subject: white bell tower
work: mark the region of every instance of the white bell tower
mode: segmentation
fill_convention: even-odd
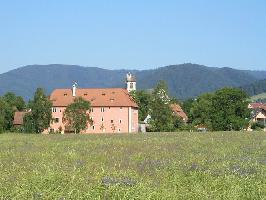
[[[128,74],[127,72],[126,79],[126,87],[128,92],[135,91],[136,89],[136,79],[134,75],[133,75],[129,72]]]

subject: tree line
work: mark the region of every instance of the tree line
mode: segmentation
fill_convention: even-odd
[[[133,95],[139,106],[139,119],[144,120],[147,115],[151,115],[149,131],[167,131],[190,130],[198,129],[196,127],[203,127],[211,131],[219,131],[242,130],[248,127],[250,119],[250,112],[248,108],[248,96],[245,92],[238,88],[223,88],[211,93],[205,93],[194,99],[189,99],[182,102],[175,99],[169,98],[167,86],[164,81],[160,81],[153,91],[154,92],[143,91],[145,90],[136,91]],[[188,116],[189,122],[185,123],[173,113],[168,106],[172,103],[179,103],[182,107],[184,111]]]
[[[199,126],[203,126],[212,131],[242,130],[248,126],[250,114],[248,107],[248,97],[246,93],[239,89],[235,88],[223,88],[211,93],[204,94],[195,99],[189,99],[183,102],[179,101],[175,98],[170,97],[167,85],[165,81],[159,81],[153,90],[140,90],[131,92],[131,96],[135,100],[139,107],[139,121],[144,121],[150,115],[148,130],[154,132],[168,132],[182,130],[192,130]],[[0,132],[12,132],[41,133],[48,128],[53,121],[52,114],[52,103],[46,95],[42,88],[38,88],[35,93],[33,99],[26,104],[22,97],[17,96],[13,93],[9,92],[0,98]],[[68,106],[64,112],[63,119],[68,130],[78,133],[87,128],[88,124],[93,123],[89,115],[90,103],[79,97],[75,99],[73,103]],[[170,106],[175,103],[180,104],[190,120],[185,124],[182,119],[174,113]],[[22,127],[14,127],[13,122],[15,111],[24,111],[28,111],[24,118]]]

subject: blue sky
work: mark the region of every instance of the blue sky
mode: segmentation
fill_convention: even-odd
[[[185,63],[189,62],[218,67],[231,67],[241,69],[251,69],[266,70],[266,0],[222,0],[218,1],[210,0],[160,0],[136,0],[132,1],[118,0],[99,0],[95,1],[83,0],[0,0],[0,73],[25,65],[58,63],[65,64],[76,64],[84,66],[94,66],[112,69],[148,69],[173,64]]]

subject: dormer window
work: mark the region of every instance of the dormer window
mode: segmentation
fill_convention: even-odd
[[[114,100],[114,98],[111,98],[110,101],[113,102]]]
[[[84,96],[87,96],[89,94],[85,93],[84,92]]]
[[[67,93],[64,93],[64,96],[67,96]]]

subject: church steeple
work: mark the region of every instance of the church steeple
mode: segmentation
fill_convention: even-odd
[[[136,79],[134,75],[133,75],[129,72],[128,74],[127,72],[126,79],[126,87],[128,92],[135,91],[136,89]]]

